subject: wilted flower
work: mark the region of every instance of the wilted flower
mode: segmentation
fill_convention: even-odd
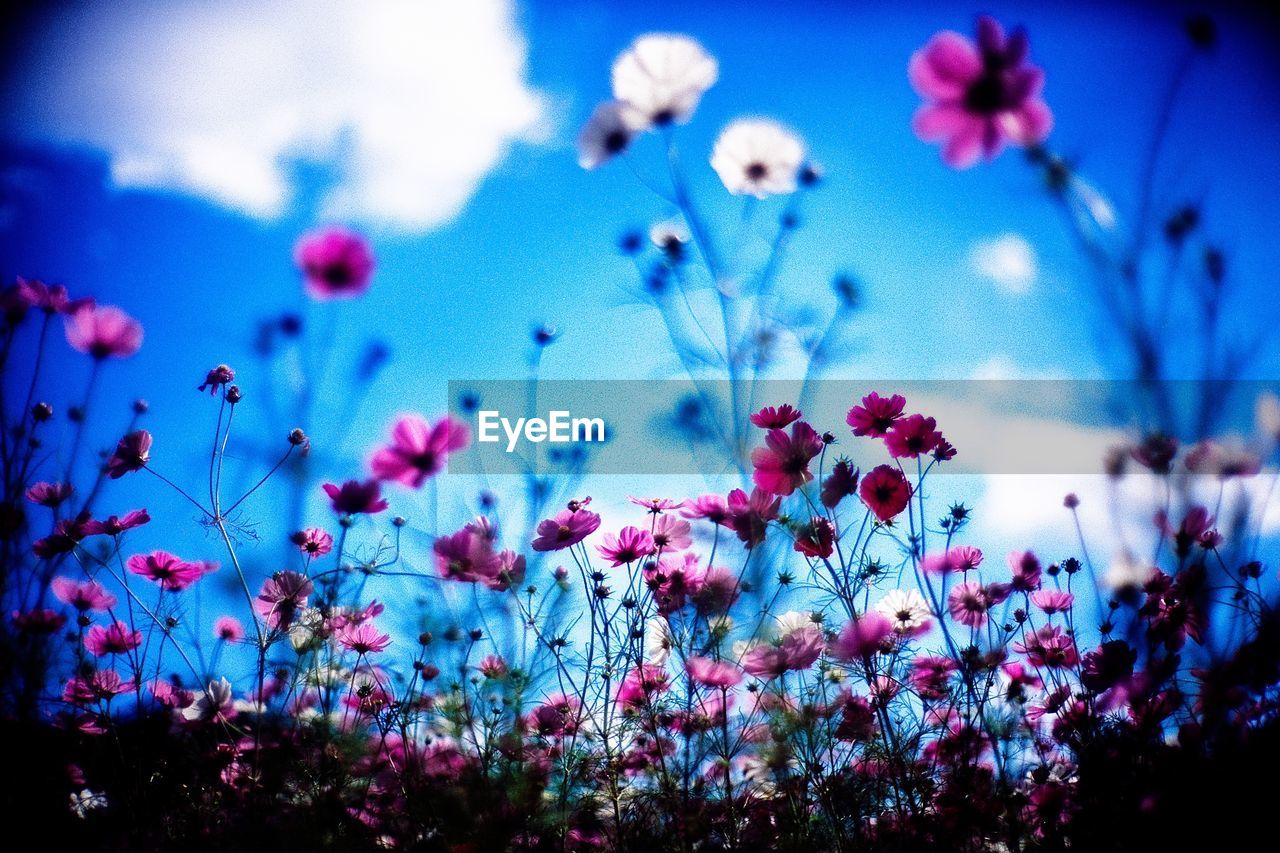
[[[805,156],[804,145],[797,136],[775,121],[764,119],[739,119],[727,126],[716,141],[710,163],[728,191],[735,195],[750,195],[757,198],[790,193],[796,189],[798,173]]]
[[[209,390],[211,395],[216,394],[218,388],[222,387],[234,381],[236,372],[229,366],[225,364],[221,364],[207,372],[204,382],[196,388],[200,391]]]

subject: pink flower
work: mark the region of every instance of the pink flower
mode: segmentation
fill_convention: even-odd
[[[768,523],[778,517],[781,501],[771,493],[760,488],[755,488],[749,497],[740,489],[735,489],[728,495],[727,504],[729,515],[724,523],[733,529],[738,537],[749,549],[765,542]]]
[[[42,281],[16,277],[16,291],[19,300],[28,307],[40,309],[47,314],[72,314],[83,307],[91,307],[94,303],[94,299],[86,298],[75,300],[70,299],[67,288],[61,284],[47,285]]]
[[[851,428],[855,436],[879,437],[887,433],[894,423],[902,414],[906,402],[904,397],[896,394],[886,398],[872,392],[862,399],[860,406],[854,406],[847,415],[846,422]]]
[[[781,675],[787,671],[808,669],[822,652],[823,644],[822,634],[816,627],[806,627],[788,633],[777,645],[763,644],[755,646],[743,656],[742,665],[744,670],[755,677],[767,680]]]
[[[752,450],[751,459],[754,468],[753,481],[758,488],[775,495],[787,496],[814,478],[808,467],[809,462],[821,452],[824,446],[822,439],[807,423],[799,422],[792,426],[790,435],[780,429],[770,429],[766,436],[766,446]]]
[[[80,611],[100,611],[104,612],[117,605],[117,598],[96,581],[79,582],[65,577],[55,577],[50,584],[50,589],[58,600]]]
[[[420,488],[427,480],[443,469],[448,454],[466,447],[470,439],[470,429],[462,421],[447,415],[433,426],[421,415],[411,414],[401,418],[392,429],[392,445],[379,449],[373,456],[370,465],[376,479],[397,481],[414,488]]]
[[[637,709],[652,703],[653,699],[669,689],[669,675],[665,669],[650,663],[642,663],[627,672],[619,686],[616,698],[617,703],[624,708]]]
[[[1040,587],[1042,570],[1039,560],[1032,551],[1012,552],[1007,556],[1007,562],[1011,571],[1011,588],[1016,591],[1023,592],[1034,591]]]
[[[287,628],[292,622],[296,612],[307,605],[308,598],[313,590],[313,584],[305,575],[291,571],[280,571],[265,581],[253,606],[272,628]]]
[[[111,479],[118,479],[124,475],[141,469],[148,463],[152,441],[150,433],[145,430],[137,430],[126,435],[119,441],[112,455],[106,463],[107,472]]]
[[[973,570],[983,562],[983,554],[980,549],[970,546],[956,546],[941,554],[932,554],[926,557],[922,563],[923,570],[932,574],[944,575],[954,572],[967,572]]]
[[[737,576],[729,570],[709,565],[704,572],[686,576],[689,584],[689,594],[696,608],[703,614],[718,614],[727,612],[736,601],[739,595],[739,585]]]
[[[85,523],[83,529],[86,536],[97,535],[104,535],[117,536],[129,530],[145,525],[151,521],[149,514],[145,508],[126,513],[123,517],[112,515],[103,520],[91,520]]]
[[[34,484],[26,490],[25,497],[30,502],[52,508],[57,507],[70,496],[73,491],[73,486],[69,483],[61,482],[57,483],[39,482]]]
[[[766,429],[784,429],[801,418],[802,412],[787,404],[776,408],[771,406],[763,408],[758,412],[750,416],[751,423],[758,427]]]
[[[84,305],[65,319],[65,332],[68,343],[76,350],[90,355],[99,360],[109,357],[122,358],[133,355],[140,348],[143,338],[142,325],[117,307]]]
[[[1025,147],[1043,142],[1052,127],[1052,113],[1040,97],[1044,79],[1043,71],[1027,62],[1027,35],[1020,28],[1007,37],[998,22],[985,15],[978,19],[976,44],[958,33],[946,31],[937,34],[911,58],[908,71],[911,84],[926,101],[913,118],[913,130],[922,141],[943,143],[942,156],[947,165],[961,169],[974,165],[981,155],[992,160],[1008,142]]]
[[[725,689],[732,688],[741,682],[743,677],[742,673],[737,667],[726,661],[717,661],[711,658],[700,656],[689,656],[685,662],[686,670],[694,682],[703,686]]]
[[[482,660],[478,667],[480,673],[486,678],[494,680],[499,680],[506,677],[510,671],[505,661],[500,656],[494,655],[489,655]]]
[[[729,507],[724,497],[713,494],[707,494],[694,499],[688,499],[683,503],[680,513],[685,519],[706,519],[715,524],[723,524],[729,517]]]
[[[322,529],[313,527],[290,534],[290,541],[297,546],[302,554],[310,559],[322,557],[331,552],[333,544],[333,537]]]
[[[885,435],[884,440],[891,456],[895,458],[915,458],[932,452],[943,439],[941,433],[936,430],[936,422],[934,418],[914,414],[895,421],[890,431]]]
[[[379,513],[387,509],[388,503],[381,495],[381,488],[377,480],[369,480],[362,483],[354,480],[348,480],[340,486],[330,483],[324,484],[322,488],[329,497],[334,511],[341,515],[370,514]]]
[[[345,649],[364,655],[374,652],[382,652],[390,645],[391,641],[389,635],[381,634],[371,622],[364,622],[357,625],[345,627],[338,634],[338,640]]]
[[[43,559],[49,559],[58,555],[72,552],[78,543],[90,534],[85,530],[91,522],[86,513],[82,512],[74,518],[65,518],[56,522],[50,535],[32,542],[32,550],[35,555]]]
[[[217,389],[235,381],[235,372],[229,365],[221,364],[208,371],[204,381],[196,390],[203,392],[207,389],[211,395],[216,395]]]
[[[556,694],[549,697],[528,716],[528,723],[533,730],[544,736],[552,736],[571,735],[576,732],[581,722],[582,714],[581,702],[574,697],[563,694]]]
[[[1078,653],[1073,640],[1056,626],[1045,626],[1020,643],[1013,643],[1014,651],[1026,654],[1028,659],[1034,666],[1052,668],[1074,667],[1078,662]]]
[[[948,610],[954,620],[972,628],[980,627],[986,623],[988,610],[991,604],[987,591],[978,582],[965,582],[952,589],[948,596]]]
[[[666,510],[675,508],[681,505],[679,502],[666,498],[655,497],[651,498],[642,498],[629,495],[628,499],[630,503],[640,506],[644,508],[651,513],[655,514],[659,514]]]
[[[110,654],[123,654],[141,645],[142,635],[140,631],[131,630],[127,624],[121,621],[117,621],[108,627],[95,625],[90,628],[84,639],[85,648],[97,658]]]
[[[584,509],[564,509],[552,518],[541,521],[536,528],[537,536],[532,543],[533,549],[541,552],[565,549],[583,540],[600,526],[601,520],[600,516]]]
[[[901,471],[889,465],[879,465],[862,479],[859,494],[864,503],[882,524],[889,522],[906,508],[911,499],[913,492],[912,488]]]
[[[179,591],[186,589],[205,574],[202,564],[186,562],[168,552],[157,550],[147,555],[140,554],[130,557],[127,562],[128,569],[133,573],[159,583],[164,590]]]
[[[653,526],[652,534],[656,548],[667,552],[682,550],[688,548],[692,545],[691,530],[689,523],[669,515],[664,515],[657,518]]]
[[[596,547],[601,556],[611,561],[612,566],[620,566],[637,560],[655,553],[656,547],[653,536],[647,531],[643,531],[633,526],[626,526],[616,535],[606,533],[603,544]]]
[[[64,688],[63,700],[75,704],[86,704],[102,701],[109,701],[112,697],[134,690],[134,681],[124,681],[118,673],[110,670],[97,670],[87,677],[77,677],[68,681]]]
[[[15,610],[11,614],[11,618],[15,626],[20,632],[28,634],[51,634],[61,629],[66,623],[66,616],[51,609],[45,608],[37,608],[24,612]]]
[[[1075,597],[1069,592],[1053,589],[1041,589],[1031,594],[1030,599],[1031,603],[1048,615],[1065,612],[1071,609]]]
[[[245,633],[242,623],[234,617],[225,615],[215,619],[213,633],[215,638],[223,641],[235,643],[243,640]]]
[[[893,626],[889,619],[879,613],[872,611],[850,620],[844,627],[831,646],[831,651],[836,658],[843,661],[860,661],[881,651],[885,642],[893,634]]]
[[[370,247],[363,237],[342,228],[332,227],[305,234],[295,246],[295,262],[303,275],[307,292],[312,298],[320,300],[357,297],[368,289],[375,263]]]

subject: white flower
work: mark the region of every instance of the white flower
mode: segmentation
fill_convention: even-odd
[[[210,681],[206,690],[198,695],[192,703],[180,711],[183,718],[189,721],[211,720],[218,716],[229,717],[234,715],[234,710],[232,686],[224,676],[217,681]]]
[[[578,162],[581,167],[589,170],[594,169],[625,151],[636,133],[644,128],[645,118],[628,104],[621,101],[608,101],[598,105],[584,126],[578,138]]]
[[[660,667],[665,665],[675,644],[674,638],[667,620],[659,616],[648,619],[645,626],[645,661]]]
[[[78,817],[83,819],[92,811],[105,808],[109,803],[105,795],[86,788],[78,793],[73,792],[70,796],[70,810]]]
[[[689,232],[682,221],[675,219],[660,221],[652,226],[649,233],[650,239],[654,246],[669,255],[677,255],[683,252],[683,248],[691,239]]]
[[[892,624],[895,633],[906,635],[914,634],[929,624],[931,613],[928,605],[917,590],[893,590],[888,593],[874,606],[874,611],[886,617]]]
[[[723,130],[715,144],[710,162],[729,192],[736,195],[752,195],[758,198],[793,192],[796,188],[797,176],[805,157],[804,145],[798,137],[777,122],[767,119],[739,119],[731,123]]]
[[[613,97],[633,107],[646,125],[659,126],[689,120],[703,95],[718,79],[718,65],[699,43],[687,36],[672,34],[650,34],[640,37],[615,60],[612,71]]]
[[[1139,587],[1150,578],[1153,570],[1150,565],[1137,559],[1130,552],[1122,552],[1114,558],[1103,576],[1103,584],[1113,591],[1122,589]]]
[[[812,612],[790,611],[774,617],[779,637],[786,637],[801,629],[816,627]]]

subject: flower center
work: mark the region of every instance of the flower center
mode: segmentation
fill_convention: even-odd
[[[999,74],[989,72],[984,74],[971,84],[965,95],[965,105],[970,111],[985,115],[992,115],[1004,108],[1006,101],[1006,91],[1004,83]]]
[[[768,169],[766,165],[760,162],[753,162],[746,167],[745,172],[746,177],[753,181],[758,181],[763,179],[768,173]]]

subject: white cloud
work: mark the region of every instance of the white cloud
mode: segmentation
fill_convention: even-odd
[[[274,218],[287,210],[294,196],[289,163],[300,158],[335,164],[342,170],[339,186],[320,202],[319,215],[417,230],[439,225],[456,215],[513,142],[544,138],[547,112],[543,98],[526,80],[527,50],[517,26],[512,0],[323,0],[302,4],[280,0],[229,0],[177,5],[148,0],[83,5],[50,16],[2,97],[10,128],[31,138],[92,146],[110,154],[112,179],[118,186],[175,188],[257,216]]]
[[[1007,233],[994,238],[976,243],[970,251],[970,264],[978,274],[989,279],[1002,289],[1010,293],[1021,294],[1028,292],[1037,277],[1037,263],[1034,250],[1025,238],[1013,233]]]

